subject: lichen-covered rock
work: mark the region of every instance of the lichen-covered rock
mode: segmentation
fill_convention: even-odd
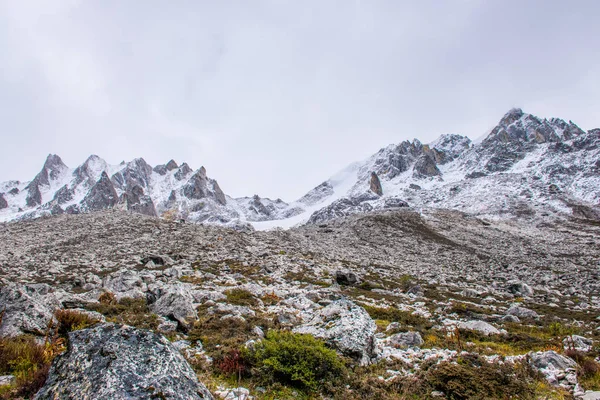
[[[194,304],[194,299],[189,289],[185,286],[181,284],[177,284],[168,286],[160,290],[156,302],[152,304],[151,309],[157,314],[178,322],[180,327],[185,330],[190,328],[197,319],[197,313]]]
[[[0,311],[4,310],[0,327],[0,337],[11,336],[17,336],[24,333],[30,333],[38,335],[43,335],[47,328],[48,324],[53,318],[53,312],[60,304],[49,294],[51,289],[49,285],[45,284],[31,284],[23,285],[11,284],[0,288]]]
[[[577,335],[572,335],[563,339],[563,344],[565,349],[572,349],[586,352],[591,350],[593,346],[593,340]]]
[[[148,331],[118,324],[105,324],[94,328],[76,331],[69,333],[69,347],[67,352],[57,357],[53,363],[44,387],[37,393],[35,400],[65,399],[110,400],[141,399],[198,400],[213,400],[212,396],[203,384],[199,383],[193,370],[181,355],[166,338]]]
[[[105,277],[102,285],[106,290],[112,292],[119,299],[124,297],[137,298],[142,298],[146,296],[147,289],[147,285],[137,271],[133,270],[124,269],[115,272]]]
[[[549,383],[556,385],[560,383],[566,384],[569,386],[574,386],[577,384],[576,373],[577,363],[570,358],[561,355],[553,351],[547,351],[543,352],[534,352],[528,353],[530,364],[544,375]]]
[[[517,317],[521,319],[525,318],[526,319],[534,319],[539,317],[539,315],[534,311],[524,307],[522,307],[518,305],[513,305],[506,311],[506,315],[512,315]]]
[[[376,325],[365,309],[346,299],[341,299],[333,302],[327,306],[317,311],[312,319],[307,323],[295,328],[293,332],[309,334],[324,340],[330,345],[344,354],[359,360],[363,364],[367,364],[374,355],[374,336],[376,329]]]
[[[401,332],[393,335],[386,339],[386,342],[393,347],[397,348],[420,347],[424,342],[421,336],[418,332]]]

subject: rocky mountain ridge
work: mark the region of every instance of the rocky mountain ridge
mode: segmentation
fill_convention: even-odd
[[[208,177],[204,167],[194,170],[186,163],[179,165],[174,161],[152,167],[141,158],[111,166],[97,156],[91,156],[81,165],[74,169],[68,168],[57,155],[49,155],[41,171],[29,182],[8,181],[0,184],[0,221],[31,219],[46,215],[71,214],[117,208],[152,216],[237,227],[247,227],[250,223],[256,228],[289,227],[307,222],[319,223],[350,214],[407,207],[417,208],[430,207],[452,209],[488,217],[527,217],[563,214],[592,219],[600,219],[600,129],[585,131],[572,122],[556,118],[542,119],[514,108],[508,112],[481,142],[475,143],[465,136],[453,134],[443,135],[431,144],[423,144],[417,139],[386,147],[364,161],[352,164],[292,203],[255,196],[236,199],[226,195],[215,180]]]

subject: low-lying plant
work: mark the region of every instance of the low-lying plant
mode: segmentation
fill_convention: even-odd
[[[253,368],[253,374],[266,384],[280,383],[309,392],[315,391],[319,388],[344,379],[346,372],[345,364],[335,351],[325,346],[323,342],[310,335],[292,333],[287,331],[269,331],[264,339],[255,344],[253,351],[247,350],[245,354]]]
[[[105,316],[107,321],[129,325],[139,328],[145,329],[156,330],[159,324],[157,315],[151,312],[145,299],[141,298],[123,298],[118,301],[108,296],[104,300],[98,303],[87,303],[86,309],[99,312]]]
[[[257,298],[250,292],[244,289],[234,288],[224,292],[227,298],[227,302],[234,305],[247,306],[253,306],[258,303]]]
[[[99,322],[99,320],[95,319],[84,313],[79,312],[74,310],[57,310],[54,314],[58,322],[58,334],[64,335],[69,332],[84,329],[89,327]]]

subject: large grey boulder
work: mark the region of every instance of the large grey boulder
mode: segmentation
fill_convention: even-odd
[[[509,282],[507,289],[508,292],[516,296],[526,297],[531,296],[534,294],[533,289],[528,285],[522,282],[518,281],[512,281],[514,282]]]
[[[0,312],[3,312],[2,320],[0,326],[0,337],[11,336],[17,336],[24,333],[29,333],[39,335],[43,335],[47,329],[48,323],[54,318],[53,313],[54,309],[60,305],[50,293],[50,287],[46,284],[39,284],[21,285],[11,284],[6,286],[0,287]]]
[[[539,317],[539,315],[534,311],[524,307],[522,307],[518,305],[513,305],[506,311],[506,315],[510,315],[515,316],[521,319],[534,319]]]
[[[102,285],[104,289],[113,293],[119,300],[124,297],[135,298],[141,298],[146,297],[147,285],[143,280],[139,273],[135,270],[123,269],[110,274],[103,279]]]
[[[500,334],[502,332],[492,325],[484,321],[473,320],[473,321],[460,322],[457,326],[461,329],[475,331],[479,332],[485,335]]]
[[[374,355],[374,335],[376,331],[376,325],[365,309],[346,299],[341,299],[333,302],[327,306],[315,312],[315,316],[307,323],[296,327],[293,331],[297,333],[301,333],[310,334],[316,337],[324,340],[331,346],[337,349],[344,354],[359,360],[363,364],[367,364]]]
[[[151,306],[151,310],[155,313],[159,315],[178,322],[181,328],[185,330],[190,328],[198,318],[196,310],[194,306],[194,298],[188,287],[181,284],[175,284],[159,289],[156,294],[157,300]]]
[[[585,352],[591,351],[593,347],[593,340],[577,335],[571,335],[563,339],[563,344],[565,349],[572,349]]]
[[[68,350],[54,360],[45,384],[35,397],[36,400],[72,399],[101,400],[159,399],[180,400],[206,400],[214,398],[203,384],[199,383],[193,370],[183,357],[166,338],[149,331],[118,324],[104,324],[93,328],[70,332]]]
[[[385,340],[390,346],[397,348],[420,347],[424,342],[421,336],[418,332],[403,332],[392,335]]]
[[[549,369],[556,370],[565,370],[569,368],[576,368],[577,366],[576,362],[570,358],[561,355],[551,350],[552,351],[539,352],[535,352],[529,353],[530,361],[533,366],[538,369],[543,370]]]

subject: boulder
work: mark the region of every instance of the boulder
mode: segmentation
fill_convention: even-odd
[[[124,269],[110,274],[104,278],[103,283],[105,290],[112,292],[119,299],[126,297],[135,298],[142,298],[146,297],[147,285],[143,280],[138,272],[134,270]]]
[[[571,359],[561,355],[551,350],[552,351],[538,352],[530,352],[528,355],[530,365],[541,372],[549,383],[556,385],[574,386],[577,382],[576,373],[577,363]]]
[[[488,323],[483,321],[474,320],[472,321],[461,322],[458,324],[458,328],[467,330],[476,331],[481,333],[485,335],[499,334],[502,332],[492,325]]]
[[[420,347],[424,342],[421,336],[418,332],[404,332],[395,334],[386,339],[386,342],[393,347],[397,348]]]
[[[507,289],[508,292],[516,296],[524,297],[528,297],[533,295],[533,289],[528,285],[522,282],[518,281],[513,281],[508,284]]]
[[[168,286],[159,290],[157,294],[157,300],[151,306],[152,311],[159,315],[178,322],[179,326],[182,330],[188,330],[198,318],[196,310],[194,306],[194,298],[188,288],[181,284],[177,284]]]
[[[54,359],[45,384],[35,397],[36,400],[70,399],[84,399],[91,400],[110,399],[114,400],[127,399],[212,400],[212,396],[205,386],[198,382],[196,375],[179,351],[165,338],[149,331],[118,324],[104,324],[93,328],[70,332],[68,351]]]
[[[593,344],[593,340],[577,335],[572,335],[563,339],[563,344],[565,349],[572,349],[585,352],[592,350]]]
[[[357,276],[353,272],[347,271],[336,271],[336,276],[335,278],[337,283],[341,285],[355,285],[359,283],[359,280]]]
[[[506,315],[510,315],[518,317],[520,319],[534,319],[539,317],[539,315],[534,311],[518,305],[513,305],[506,311]]]
[[[54,318],[53,313],[55,308],[59,308],[60,304],[50,293],[50,287],[46,284],[32,284],[24,285],[10,284],[0,288],[0,313],[3,310],[0,327],[0,337],[11,336],[17,336],[24,333],[29,333],[39,335],[43,335],[47,329],[49,322]]]
[[[565,370],[569,368],[576,368],[577,366],[576,362],[570,358],[563,356],[559,354],[554,351],[550,350],[551,351],[539,352],[533,352],[529,353],[530,361],[532,365],[536,368],[541,370],[544,369]]]
[[[340,299],[315,312],[315,316],[307,323],[294,328],[293,332],[309,334],[324,340],[331,346],[343,353],[358,360],[364,365],[369,363],[374,354],[374,337],[377,327],[365,309],[346,299]]]

